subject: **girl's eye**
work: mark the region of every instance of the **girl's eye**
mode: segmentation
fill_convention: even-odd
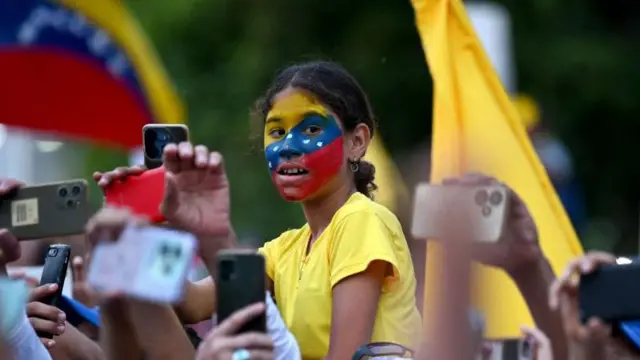
[[[321,127],[320,127],[316,125],[311,125],[307,127],[304,132],[305,135],[315,135],[322,131]]]
[[[270,137],[274,138],[278,138],[284,136],[285,132],[284,129],[277,128],[270,130],[269,133],[268,133]]]

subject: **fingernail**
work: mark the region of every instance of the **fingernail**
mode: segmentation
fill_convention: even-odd
[[[66,319],[66,314],[63,312],[62,312],[58,314],[58,318],[60,322],[64,322]]]
[[[57,290],[58,285],[56,284],[52,284],[50,285],[49,286],[49,290],[53,291]]]
[[[64,325],[59,325],[57,328],[57,330],[59,334],[63,333],[65,328]]]
[[[52,348],[55,344],[56,343],[52,340],[50,340],[46,342],[46,346],[49,348]]]

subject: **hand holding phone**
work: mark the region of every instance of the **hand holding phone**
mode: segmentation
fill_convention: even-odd
[[[39,285],[53,284],[57,284],[57,290],[52,294],[40,300],[40,302],[50,306],[57,307],[60,297],[62,293],[68,268],[70,253],[70,246],[63,244],[56,244],[49,246],[45,260],[45,263]],[[38,332],[38,337],[51,339],[54,335],[50,333]]]
[[[640,263],[634,262],[628,264],[601,264],[598,269],[591,273],[581,275],[579,289],[580,318],[584,324],[591,318],[598,318],[607,323],[629,320],[635,320],[640,319],[640,290],[637,286],[640,275]]]
[[[138,299],[159,303],[175,303],[181,300],[188,272],[195,253],[196,239],[192,234],[154,227],[138,227],[130,226],[123,231],[119,239],[115,242],[101,242],[95,247],[88,273],[88,282],[98,293],[122,293]]]
[[[414,208],[412,224],[412,235],[417,238],[426,239],[432,238],[442,239],[447,237],[447,223],[459,219],[464,219],[465,224],[453,224],[457,230],[463,231],[468,238],[483,242],[494,242],[498,241],[502,233],[506,213],[507,189],[500,185],[482,186],[436,185],[421,183],[416,188],[414,198]]]

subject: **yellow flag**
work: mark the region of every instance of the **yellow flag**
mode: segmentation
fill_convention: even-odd
[[[378,133],[372,139],[370,146],[364,159],[374,165],[376,169],[375,176],[375,182],[378,186],[378,190],[374,194],[375,201],[383,205],[393,212],[396,212],[402,201],[406,201],[409,195],[405,184],[393,160],[385,149],[384,144]]]
[[[493,175],[513,188],[526,202],[537,224],[542,248],[557,274],[571,258],[582,253],[582,248],[563,208],[531,144],[515,109],[490,63],[468,18],[460,0],[412,0],[420,35],[434,83],[433,139],[432,146],[432,182],[439,182],[443,177],[459,175],[469,171],[480,171]],[[529,312],[516,287],[502,271],[481,267],[478,272],[476,304],[488,320],[488,337],[499,338],[520,336],[520,324],[533,324]],[[427,249],[427,269],[425,291],[425,318],[429,319],[429,291],[433,288],[439,266],[439,248],[430,242]]]

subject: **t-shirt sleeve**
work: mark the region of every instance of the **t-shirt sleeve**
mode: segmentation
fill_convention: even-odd
[[[345,278],[365,271],[373,261],[383,261],[391,265],[385,284],[398,279],[398,260],[394,248],[392,233],[380,218],[374,212],[360,211],[348,215],[337,223],[332,236],[332,245],[329,251],[331,272],[330,281],[332,287]]]
[[[278,245],[280,237],[265,243],[262,247],[258,249],[258,253],[262,255],[265,259],[265,264],[266,272],[269,278],[273,281],[275,274],[275,265],[277,261],[279,249]]]

